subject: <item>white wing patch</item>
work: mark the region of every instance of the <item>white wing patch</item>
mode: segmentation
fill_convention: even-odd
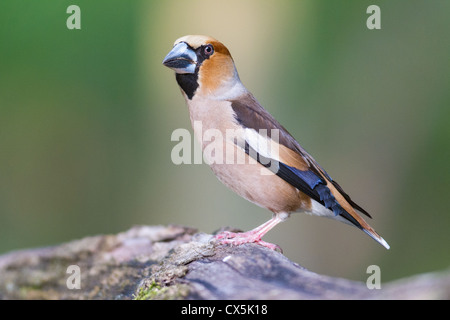
[[[261,155],[266,158],[273,159],[280,162],[279,153],[279,142],[278,144],[279,130],[277,129],[272,129],[270,138],[266,129],[261,129],[259,133],[255,130],[250,128],[245,128],[244,133],[244,138],[251,148]]]

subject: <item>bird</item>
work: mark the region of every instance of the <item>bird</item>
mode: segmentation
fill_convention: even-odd
[[[353,201],[343,189],[269,112],[263,108],[254,96],[242,83],[230,52],[224,44],[212,37],[203,35],[187,35],[177,39],[163,61],[163,65],[175,71],[175,78],[188,107],[191,122],[195,137],[199,140],[205,160],[220,181],[240,196],[255,204],[272,212],[272,218],[258,227],[246,232],[236,232],[224,231],[215,235],[215,239],[219,244],[240,245],[247,243],[255,243],[273,250],[283,251],[278,245],[263,241],[262,237],[271,229],[288,218],[292,213],[299,212],[334,219],[358,228],[387,249],[391,248],[386,241],[363,219],[363,215],[372,218],[369,213]],[[204,136],[209,131],[214,138]]]

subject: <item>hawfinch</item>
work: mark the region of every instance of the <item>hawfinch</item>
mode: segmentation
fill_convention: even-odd
[[[255,98],[242,84],[230,53],[222,43],[211,37],[199,35],[187,35],[176,40],[172,49],[163,61],[163,65],[175,71],[176,80],[187,103],[195,135],[202,147],[204,158],[220,181],[242,197],[273,212],[272,219],[250,231],[241,233],[223,232],[215,236],[216,241],[225,244],[257,243],[269,248],[282,250],[278,246],[261,240],[264,235],[277,224],[285,220],[293,212],[304,212],[337,220],[359,228],[389,250],[389,245],[361,216],[358,212],[370,217],[366,211],[355,203],[313,158],[272,115],[261,106]]]

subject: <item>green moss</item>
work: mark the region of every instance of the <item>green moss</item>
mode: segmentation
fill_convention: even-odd
[[[140,287],[138,293],[134,296],[134,300],[152,300],[162,293],[167,290],[167,287],[163,288],[153,280],[149,285],[145,285]]]
[[[181,284],[177,284],[170,286],[162,286],[153,280],[149,283],[144,283],[138,290],[137,294],[133,295],[135,300],[171,300],[180,299],[184,297],[188,294],[189,290],[188,291],[188,286]]]

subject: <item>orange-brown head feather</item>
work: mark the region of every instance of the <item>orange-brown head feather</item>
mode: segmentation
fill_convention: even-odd
[[[198,48],[209,44],[213,46],[214,52],[209,59],[204,60],[198,71],[199,94],[210,94],[214,95],[216,91],[224,91],[220,89],[223,86],[230,88],[235,80],[239,78],[231,55],[227,47],[217,40],[209,36],[197,35],[190,35],[179,38],[175,41],[175,45],[181,42],[185,42],[194,49],[198,49]]]

